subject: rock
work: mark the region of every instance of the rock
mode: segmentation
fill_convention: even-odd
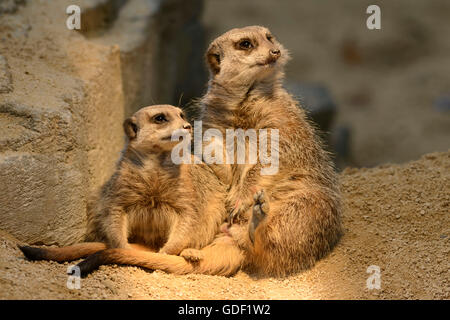
[[[0,94],[3,93],[8,93],[12,91],[13,89],[11,72],[10,71],[9,66],[4,56],[0,55]]]
[[[335,165],[338,169],[342,169],[350,165],[354,165],[351,154],[351,131],[349,127],[345,126],[340,126],[336,128],[332,128],[334,119],[337,113],[337,106],[326,87],[319,85],[308,84],[292,82],[288,82],[286,86],[287,91],[299,100],[301,106],[306,110],[309,117],[318,127],[320,136],[325,143],[325,147],[333,154]]]
[[[434,108],[438,111],[442,112],[446,112],[450,111],[450,94],[446,94],[448,95],[443,95],[438,97],[434,102]]]
[[[351,154],[351,132],[349,127],[343,126],[338,126],[332,133],[330,145],[335,155],[335,161],[338,168],[343,168],[347,165],[352,163]]]
[[[157,56],[159,51],[158,44],[160,32],[155,29],[159,28],[157,21],[157,16],[160,9],[159,1],[132,0],[125,3],[117,15],[117,19],[111,24],[109,29],[100,34],[101,36],[92,38],[92,40],[105,45],[110,45],[117,44],[120,49],[121,63],[121,68],[123,80],[123,88],[125,103],[125,115],[129,116],[140,108],[147,105],[153,104],[157,104],[158,78],[158,60]],[[146,69],[146,73],[141,71]]]
[[[184,1],[176,0],[163,1],[159,22],[163,26],[162,33],[160,40],[160,46],[161,50],[159,58],[160,73],[163,77],[160,80],[160,96],[163,101],[169,101],[175,105],[180,105],[181,100],[182,106],[188,103],[193,98],[197,98],[203,94],[208,77],[204,61],[204,53],[207,47],[205,31],[201,21],[201,16],[203,9],[203,1],[199,0]]]
[[[117,19],[111,24],[108,30],[102,32],[99,37],[93,37],[94,41],[107,45],[117,44],[120,48],[126,115],[130,115],[143,106],[154,104],[171,104],[178,105],[181,97],[184,102],[188,102],[193,98],[201,95],[207,79],[206,71],[203,65],[203,55],[205,47],[204,29],[200,22],[200,14],[202,10],[202,1],[198,0],[183,1],[179,0],[154,1],[144,0],[128,0],[121,8],[117,15]],[[91,30],[89,34],[96,34]]]
[[[65,161],[63,150],[70,150],[76,142],[76,123],[67,110],[46,110],[10,102],[0,105],[0,123],[5,124],[0,127],[0,201],[0,228],[9,232],[20,240],[30,243],[43,243],[47,244],[60,243],[72,243],[80,240],[84,232],[84,216],[79,214],[85,210],[85,200],[86,194],[83,167],[87,167],[86,163],[76,155],[77,164]],[[53,143],[56,135],[59,143]]]
[[[192,59],[199,53],[201,34],[199,15],[203,3],[199,0],[82,0],[75,2],[82,8],[81,31],[70,30],[63,27],[67,18],[65,11],[73,0],[55,1],[0,1],[0,12],[13,13],[0,16],[0,53],[0,227],[22,242],[30,244],[65,245],[80,241],[83,235],[86,221],[86,201],[111,176],[124,142],[122,124],[124,117],[144,106],[157,103],[177,103],[179,90],[189,79],[183,78],[177,70]],[[189,69],[192,74],[201,74],[202,70]],[[17,11],[17,4],[25,4]],[[184,35],[186,44],[180,42]],[[186,88],[195,88],[191,83]]]
[[[19,5],[20,5],[24,4],[26,0],[1,0],[0,3],[0,15],[4,13],[15,13],[17,10]]]
[[[81,12],[81,29],[80,31],[88,37],[91,37],[97,34],[100,34],[112,24],[117,17],[120,9],[128,0],[90,0],[88,1],[81,1],[81,3],[76,3],[80,6]]]
[[[324,87],[325,86],[290,82],[286,86],[287,91],[292,94],[301,102],[301,106],[305,109],[310,117],[319,127],[323,133],[329,132],[332,123],[337,111],[337,107],[328,90]]]

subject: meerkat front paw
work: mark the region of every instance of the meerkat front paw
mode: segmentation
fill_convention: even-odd
[[[235,201],[235,205],[231,208],[230,213],[227,220],[229,225],[243,221],[248,221],[250,214],[250,210],[253,204],[253,201],[250,195],[249,197],[245,197],[239,198]]]
[[[253,212],[250,224],[249,225],[249,236],[252,243],[254,243],[255,231],[258,226],[266,216],[270,209],[268,200],[264,192],[264,190],[260,190],[254,194],[254,201]]]
[[[188,248],[189,249],[184,249],[179,255],[188,261],[193,262],[198,262],[203,259],[204,256],[202,251],[196,249]]]

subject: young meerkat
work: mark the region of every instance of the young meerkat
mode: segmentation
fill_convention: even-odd
[[[226,206],[230,212],[229,223],[222,226],[222,231],[211,244],[200,250],[187,249],[182,257],[147,253],[130,257],[117,252],[107,257],[90,257],[79,265],[87,273],[97,264],[108,263],[131,264],[151,269],[160,269],[178,274],[195,273],[231,275],[242,267],[249,271],[262,275],[282,276],[298,272],[310,267],[319,259],[328,253],[339,240],[341,233],[341,206],[337,177],[328,154],[322,147],[321,142],[313,127],[308,121],[304,110],[298,107],[298,102],[282,88],[283,69],[289,54],[266,27],[252,26],[238,29],[233,29],[214,40],[209,47],[206,56],[211,75],[207,92],[199,102],[204,127],[219,129],[224,137],[227,129],[279,129],[279,167],[276,173],[269,175],[261,175],[262,164],[240,164],[212,165],[211,167],[228,187]]]
[[[182,134],[191,133],[191,125],[186,121],[182,109],[169,105],[156,105],[141,109],[123,123],[127,139],[127,144],[118,163],[116,171],[88,207],[86,242],[62,248],[41,248],[25,246],[20,248],[27,258],[34,260],[44,260],[67,261],[78,259],[108,248],[120,248],[128,252],[134,249],[154,250],[162,253],[178,255],[186,248],[201,248],[211,243],[226,215],[224,207],[225,187],[215,176],[211,169],[203,164],[175,164],[171,158],[172,149],[180,141],[171,141],[172,134],[179,129]]]

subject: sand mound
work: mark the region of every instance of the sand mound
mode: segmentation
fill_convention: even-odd
[[[371,169],[346,169],[341,177],[345,205],[344,218],[345,234],[335,250],[310,270],[298,275],[281,279],[256,279],[242,272],[231,278],[197,275],[175,276],[158,271],[149,272],[133,267],[104,266],[98,271],[81,281],[81,289],[68,290],[66,286],[67,279],[66,270],[69,265],[50,262],[27,262],[16,247],[16,240],[4,233],[0,233],[0,298],[5,299],[358,299],[450,299],[449,267],[450,241],[450,152],[427,154],[419,160],[402,165],[385,165]],[[381,288],[369,290],[365,285],[369,275],[366,271],[370,265],[379,266],[381,271]]]

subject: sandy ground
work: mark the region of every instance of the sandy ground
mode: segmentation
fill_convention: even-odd
[[[100,270],[81,280],[81,289],[69,290],[66,286],[67,279],[66,272],[68,265],[51,262],[31,262],[24,259],[16,246],[17,242],[6,234],[0,232],[0,299],[7,299],[450,299],[450,151],[442,153],[427,154],[419,160],[402,165],[385,165],[370,169],[346,169],[341,176],[345,208],[343,216],[345,234],[335,250],[311,269],[300,274],[282,279],[272,278],[257,279],[242,272],[229,278],[215,276],[193,275],[175,276],[158,271],[152,272],[133,267],[115,266],[102,266]],[[379,266],[381,271],[381,288],[370,290],[365,286],[368,278],[367,268],[372,265]]]
[[[267,26],[283,45],[290,51],[292,59],[286,67],[286,81],[324,84],[329,89],[338,106],[337,126],[350,127],[352,156],[348,165],[369,167],[389,162],[398,163],[414,160],[427,153],[448,150],[450,138],[450,111],[440,113],[434,105],[439,97],[450,94],[450,23],[448,15],[450,11],[450,2],[446,0],[400,0],[394,1],[356,0],[301,0],[254,0],[238,1],[207,0],[205,4],[204,23],[208,30],[208,41],[231,28],[257,24]],[[381,9],[381,30],[368,30],[366,26],[366,9],[371,4],[378,4]]]

